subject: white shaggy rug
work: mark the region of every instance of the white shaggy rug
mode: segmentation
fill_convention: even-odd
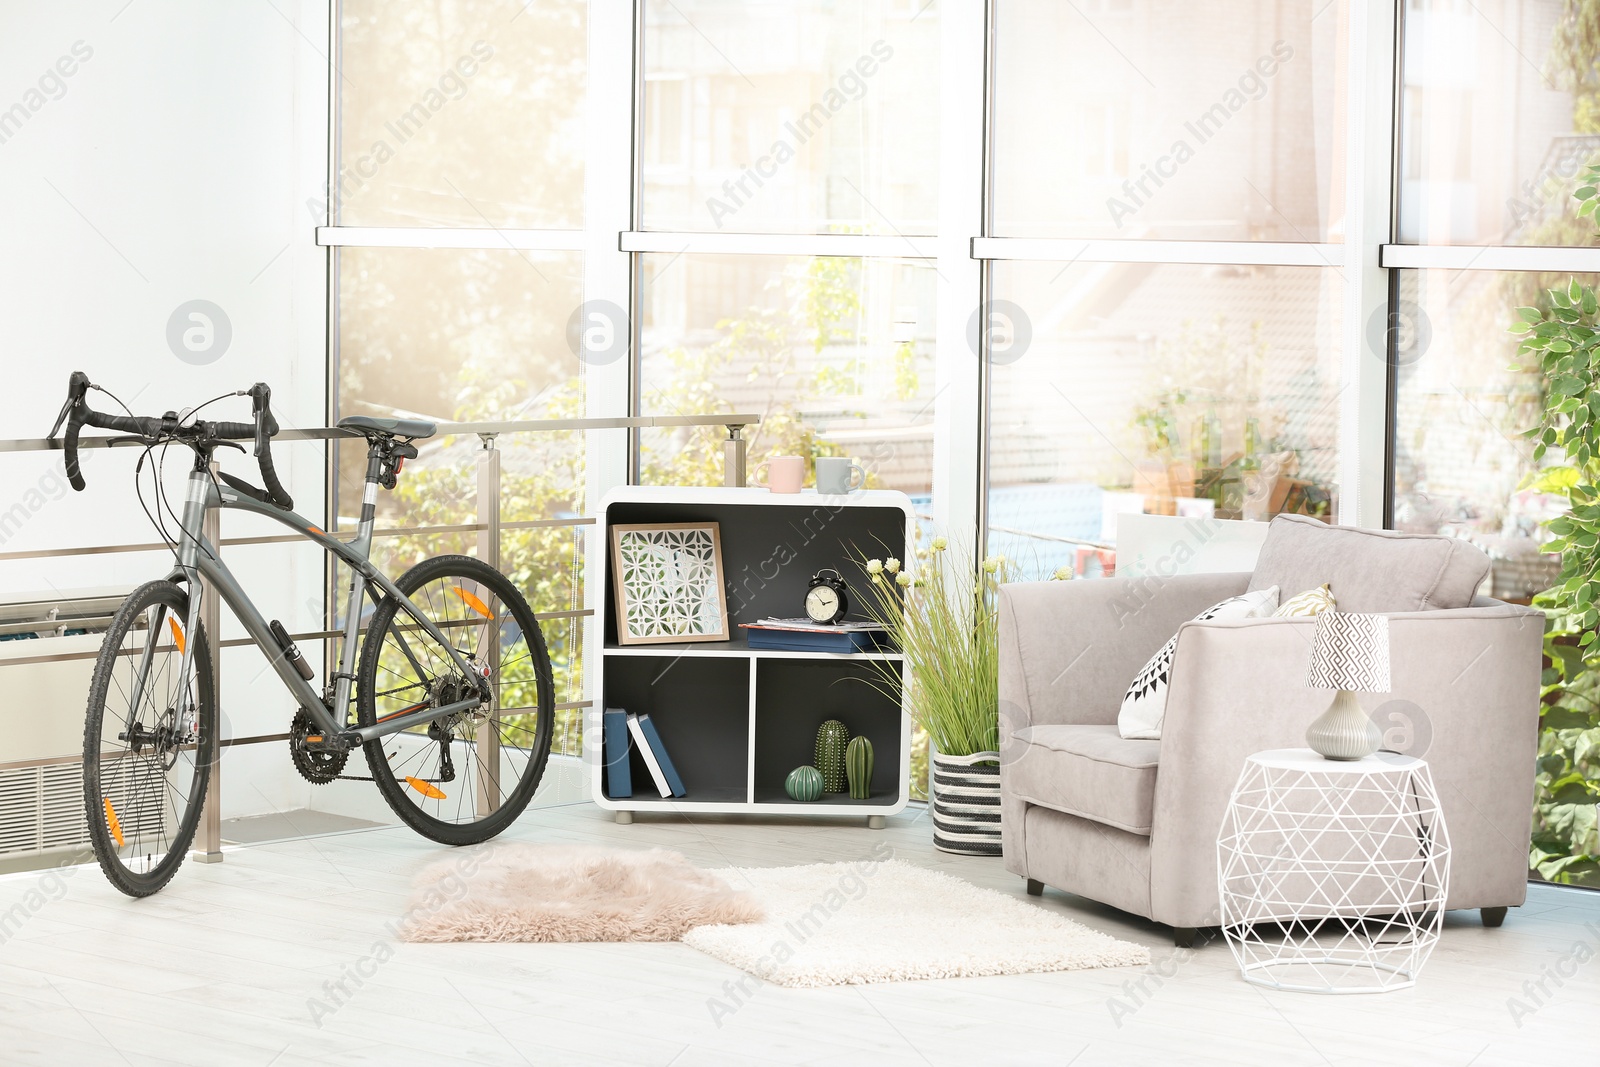
[[[998,975],[1148,964],[1146,948],[1101,934],[1039,906],[949,876],[894,860],[777,868],[734,868],[714,872],[736,889],[747,890],[767,915],[763,921],[741,925],[701,925],[683,934],[684,943],[772,983],[796,988],[954,977]]]

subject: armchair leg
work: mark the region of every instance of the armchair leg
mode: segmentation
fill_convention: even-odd
[[[1508,907],[1501,906],[1480,909],[1481,917],[1483,926],[1487,928],[1497,928],[1501,927],[1507,915]]]
[[[1173,927],[1173,943],[1176,948],[1192,948],[1196,940],[1198,931],[1194,928]]]
[[[1033,896],[1041,896],[1045,885],[1041,881],[1031,878],[1026,878],[1026,890],[1028,895]]]

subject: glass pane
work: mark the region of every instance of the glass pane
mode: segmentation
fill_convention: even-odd
[[[1529,0],[1519,3],[1462,3],[1457,0],[1409,0],[1405,6],[1400,231],[1402,241],[1441,244],[1589,245],[1592,231],[1576,221],[1570,195],[1581,167],[1600,151],[1600,87],[1592,75],[1600,50],[1600,38],[1590,17],[1567,18],[1567,0]]]
[[[1001,236],[1336,242],[1342,240],[1345,118],[1342,103],[1347,3],[1283,4],[1270,0],[1240,0],[1184,5],[1132,0],[1062,3],[1057,0],[996,0],[994,233]]]
[[[528,4],[467,0],[343,0],[341,14],[339,224],[364,226],[573,227],[582,226],[583,157],[582,118],[587,72],[587,3],[582,0],[546,0]]]
[[[716,411],[757,413],[763,422],[750,432],[750,468],[776,454],[850,456],[867,471],[869,487],[903,490],[926,504],[931,500],[934,396],[933,333],[934,270],[924,262],[819,258],[649,255],[642,257],[644,309],[640,403],[644,414],[696,414]],[[642,481],[647,484],[717,485],[722,483],[722,428],[648,431],[641,438]]]
[[[338,414],[417,415],[439,421],[534,419],[583,415],[584,397],[580,363],[568,345],[567,322],[581,300],[582,258],[572,253],[460,250],[341,249],[340,257]],[[501,435],[502,490],[499,504],[502,522],[576,518],[586,513],[585,444],[581,431]],[[476,520],[479,438],[454,436],[419,442],[420,457],[407,463],[395,491],[378,495],[378,529],[471,523]],[[570,611],[582,607],[582,528],[560,525],[502,532],[502,568],[523,590],[535,612]],[[478,551],[475,534],[382,538],[374,541],[373,559],[392,576],[441,551]],[[543,627],[557,673],[557,700],[581,700],[577,639],[582,629],[556,619]],[[339,445],[339,527],[353,529],[359,512],[365,466],[365,446],[358,442]]]
[[[936,0],[871,0],[843,5],[824,0],[756,4],[737,0],[646,0],[643,184],[643,222],[646,228],[689,231],[932,233],[937,204],[939,6]]]
[[[1025,575],[1049,575],[1065,567],[1084,577],[1115,572],[1118,515],[1127,513],[1265,520],[1282,511],[1336,519],[1338,508],[1336,445],[1340,389],[1339,324],[1342,285],[1336,271],[1318,268],[1016,263],[995,263],[990,433],[989,550],[1013,560]],[[1126,570],[1152,561],[1122,560]]]
[[[1551,307],[1547,288],[1567,285],[1569,275],[1431,270],[1399,274],[1404,329],[1399,347],[1395,455],[1395,527],[1402,530],[1445,533],[1470,540],[1488,552],[1492,562],[1490,594],[1497,598],[1524,603],[1556,582],[1561,557],[1539,551],[1551,535],[1542,525],[1570,507],[1556,474],[1566,461],[1554,449],[1538,462],[1521,432],[1540,423],[1547,383],[1536,364],[1517,371],[1517,337],[1506,330],[1519,306]],[[1530,867],[1535,878],[1600,887],[1600,836],[1596,830],[1596,803],[1600,798],[1600,704],[1593,664],[1554,687],[1543,697]],[[1546,643],[1573,647],[1578,637],[1550,635]],[[1581,285],[1600,285],[1600,275],[1579,275]],[[1546,684],[1560,682],[1553,668],[1545,673]],[[1551,664],[1576,651],[1551,653]]]

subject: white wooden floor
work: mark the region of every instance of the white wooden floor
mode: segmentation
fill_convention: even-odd
[[[1475,913],[1450,915],[1441,944],[1415,990],[1375,996],[1325,997],[1266,992],[1240,981],[1223,944],[1175,954],[1167,930],[1049,890],[1039,904],[1153,949],[1152,967],[813,990],[760,987],[733,1015],[714,1021],[708,1004],[742,973],[681,945],[396,944],[384,927],[402,913],[412,872],[447,851],[394,828],[238,848],[218,865],[187,864],[165,892],[142,902],[122,898],[92,866],[1,878],[0,1064],[563,1064],[1101,1064],[1532,1065],[1591,1054],[1600,993],[1600,895],[1538,886],[1501,930],[1482,930]],[[617,827],[589,804],[530,810],[509,837],[525,840],[675,847],[700,865],[785,865],[863,857],[881,839],[900,857],[1023,897],[1023,886],[995,861],[952,857],[933,850],[926,818],[908,812],[883,831],[782,821],[661,819]]]

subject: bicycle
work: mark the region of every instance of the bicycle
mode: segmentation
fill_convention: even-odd
[[[210,639],[201,621],[202,602],[213,593],[227,604],[298,705],[288,732],[291,760],[302,777],[319,786],[343,779],[373,781],[401,821],[427,838],[452,846],[479,843],[503,831],[528,806],[546,766],[554,729],[554,685],[544,637],[526,600],[509,579],[482,560],[460,554],[428,558],[392,581],[369,560],[378,488],[394,489],[403,465],[437,426],[422,420],[353,416],[337,424],[367,440],[367,463],[359,525],[348,545],[296,514],[271,460],[271,438],[279,432],[266,384],[217,397],[182,415],[170,411],[158,418],[93,411],[86,398],[90,388],[114,396],[76,371],[50,438],[65,424],[65,468],[75,491],[86,488],[78,460],[80,430],[86,425],[130,435],[109,440],[145,447],[134,476],[140,502],[176,557],[171,572],[134,590],[109,622],[92,678],[84,734],[84,792],[89,834],[96,858],[113,886],[132,897],[148,896],[166,885],[183,862],[196,830],[219,749],[217,700]],[[279,621],[264,618],[201,530],[214,509],[234,509],[273,518],[349,566],[351,577],[334,670],[320,692],[312,686],[316,673]],[[180,519],[161,491],[160,466],[173,443],[194,451]],[[240,441],[252,441],[264,489],[214,468],[213,453],[222,446],[247,451]],[[196,418],[202,407],[235,395],[252,397],[252,423],[214,422]],[[139,473],[152,457],[156,513],[146,506]],[[350,755],[360,749],[368,774],[344,774]],[[176,538],[166,532],[167,515],[178,521]],[[366,600],[374,602],[361,636]]]

